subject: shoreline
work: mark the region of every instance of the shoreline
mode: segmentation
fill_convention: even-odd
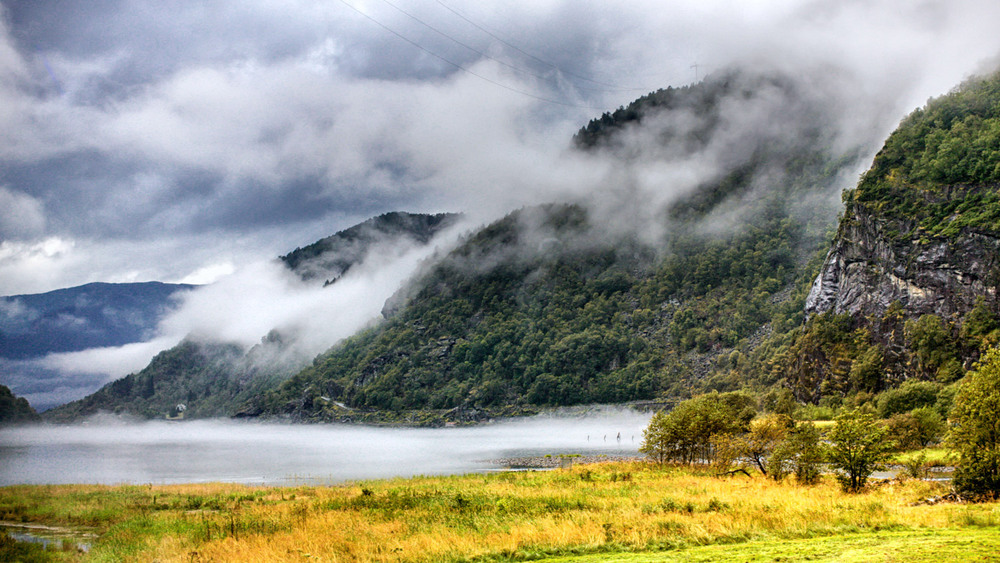
[[[621,452],[623,453],[589,454],[562,454],[538,456],[526,456],[508,457],[486,460],[484,462],[498,467],[503,470],[526,470],[539,469],[544,470],[569,467],[580,464],[589,464],[609,462],[646,461],[647,457],[641,454]]]

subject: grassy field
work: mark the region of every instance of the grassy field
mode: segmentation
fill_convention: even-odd
[[[940,484],[918,481],[888,482],[858,496],[841,493],[831,478],[811,487],[742,476],[719,478],[686,468],[662,468],[642,463],[607,463],[546,472],[514,472],[362,482],[335,487],[265,488],[223,484],[162,486],[20,486],[0,488],[0,520],[84,529],[99,534],[88,554],[54,553],[56,560],[119,561],[496,561],[549,559],[553,561],[596,562],[802,560],[837,561],[923,561],[949,554],[949,560],[996,560],[1000,551],[1000,504],[922,503],[945,492]]]
[[[958,460],[957,454],[952,450],[941,447],[930,447],[919,450],[903,452],[896,455],[891,461],[893,463],[905,463],[912,460],[918,460],[926,464],[933,466],[937,466],[954,465]]]
[[[665,552],[602,554],[548,558],[547,563],[644,563],[680,561],[687,563],[698,563],[764,561],[798,561],[847,563],[900,562],[913,563],[950,561],[1000,561],[998,552],[998,532],[989,528],[961,528],[879,531],[860,534],[849,534],[785,540],[762,540],[733,544],[715,544]]]

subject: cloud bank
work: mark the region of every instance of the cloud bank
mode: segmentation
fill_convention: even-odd
[[[102,278],[179,280],[214,263],[267,258],[386,210],[474,210],[486,215],[594,187],[602,175],[564,155],[570,135],[588,119],[658,87],[682,85],[728,65],[764,62],[791,71],[828,65],[845,73],[850,95],[883,108],[873,126],[887,133],[905,112],[955,84],[1000,50],[993,26],[1000,12],[994,3],[973,0],[844,2],[824,0],[784,0],[736,6],[726,1],[631,2],[626,4],[556,1],[490,5],[454,0],[413,2],[402,11],[388,2],[323,3],[214,0],[163,5],[153,2],[3,2],[0,52],[0,182],[1,294],[38,292]],[[39,257],[33,248],[55,239],[69,250]]]
[[[37,293],[93,281],[220,281],[190,296],[182,308],[159,328],[162,342],[197,333],[252,345],[272,328],[319,337],[301,341],[309,354],[367,324],[428,250],[396,253],[380,267],[354,273],[332,292],[301,286],[271,262],[274,257],[385,211],[466,211],[473,226],[520,206],[603,194],[602,205],[642,224],[651,202],[662,202],[712,176],[726,152],[739,149],[722,134],[706,157],[628,166],[571,152],[570,138],[586,121],[660,87],[681,86],[733,65],[773,69],[802,77],[839,123],[837,144],[867,146],[870,154],[906,113],[994,62],[1000,50],[1000,5],[983,0],[780,0],[738,4],[725,0],[613,3],[571,0],[487,4],[461,0],[417,0],[404,6],[382,0],[333,2],[208,0],[203,2],[3,0],[0,24],[0,294]],[[730,110],[732,133],[763,125],[774,107],[762,101]],[[101,351],[105,380],[136,364],[134,349]],[[48,358],[48,369],[95,364],[91,356]],[[760,132],[779,139],[781,131]]]

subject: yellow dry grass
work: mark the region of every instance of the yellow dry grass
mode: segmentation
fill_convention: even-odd
[[[565,470],[364,482],[335,487],[303,487],[292,489],[265,489],[216,484],[141,488],[147,498],[158,498],[151,508],[136,515],[143,526],[126,519],[107,535],[119,538],[119,546],[97,544],[94,558],[146,561],[437,561],[523,557],[557,554],[673,549],[706,544],[816,537],[883,530],[947,528],[1000,525],[998,505],[915,504],[918,500],[942,493],[940,485],[918,481],[889,482],[860,495],[843,494],[831,478],[808,488],[789,481],[780,484],[760,477],[714,477],[684,468],[663,468],[641,463],[608,463]],[[115,488],[79,487],[73,494],[113,495]],[[195,497],[202,506],[193,510],[188,507]],[[131,503],[141,508],[142,499]]]

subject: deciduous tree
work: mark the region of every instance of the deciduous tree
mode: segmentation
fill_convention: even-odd
[[[1000,495],[1000,349],[994,348],[988,352],[974,370],[970,372],[961,382],[950,418],[953,424],[950,439],[960,456],[954,479],[955,489],[968,496],[983,498],[995,498]]]
[[[882,467],[892,454],[895,443],[887,438],[887,430],[876,422],[871,414],[853,410],[840,415],[830,433],[829,461],[838,472],[837,477],[843,489],[848,492],[858,492],[865,488],[869,475]]]

